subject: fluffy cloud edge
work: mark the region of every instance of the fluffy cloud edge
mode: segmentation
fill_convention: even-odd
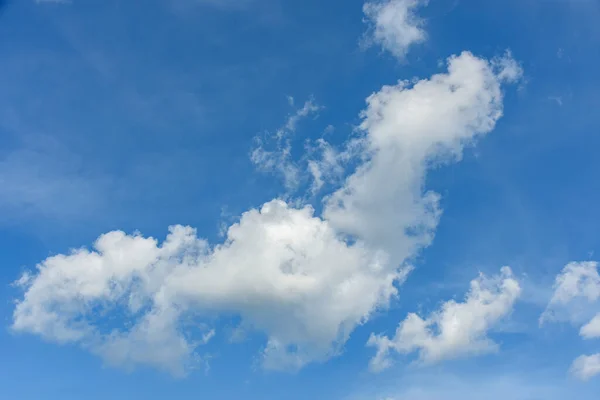
[[[581,326],[581,320],[586,318],[591,313],[597,310],[600,297],[600,275],[598,269],[598,261],[587,261],[577,262],[573,261],[567,264],[555,278],[554,291],[546,308],[539,319],[540,325],[550,322],[562,322],[567,321]],[[583,381],[587,381],[600,373],[600,353],[591,355],[582,355],[576,358],[571,365],[570,372],[572,376]],[[586,340],[600,338],[600,313],[597,314],[579,328],[579,335]]]
[[[384,50],[388,51],[398,59],[404,61],[411,47],[425,41],[427,37],[424,27],[424,22],[417,14],[417,9],[428,5],[428,0],[375,0],[366,2],[363,7],[363,12],[365,16],[365,21],[368,25],[368,31],[365,37],[363,44],[367,46],[374,45],[378,45]]]
[[[372,334],[366,345],[376,348],[377,352],[370,362],[370,369],[375,373],[390,367],[393,363],[388,354],[393,351],[400,354],[418,353],[418,364],[423,365],[430,365],[449,359],[495,352],[500,348],[486,335],[495,325],[512,312],[514,305],[521,293],[520,283],[514,278],[510,267],[503,267],[498,275],[489,278],[482,274],[470,282],[470,289],[467,293],[463,302],[450,300],[442,304],[438,310],[423,318],[411,312],[399,325],[393,338]]]

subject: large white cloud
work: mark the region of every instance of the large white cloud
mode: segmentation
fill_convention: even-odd
[[[487,337],[487,332],[499,321],[510,313],[521,291],[519,283],[514,279],[510,268],[503,267],[499,276],[488,278],[483,275],[472,281],[464,302],[458,303],[452,300],[445,302],[440,309],[424,319],[413,313],[409,314],[405,320],[400,323],[393,338],[372,334],[367,344],[377,348],[377,354],[371,361],[371,369],[377,372],[390,366],[389,352],[393,351],[404,354],[419,351],[419,361],[426,364],[435,363],[445,359],[497,351],[498,345]]]
[[[163,368],[175,374],[184,374],[202,355],[199,347],[215,334],[208,322],[220,315],[240,317],[244,328],[264,333],[267,342],[262,354],[265,368],[298,368],[309,362],[323,361],[339,353],[349,334],[379,308],[385,308],[410,269],[410,261],[423,246],[430,244],[440,213],[437,194],[424,191],[424,179],[428,166],[459,159],[465,146],[471,144],[474,139],[491,131],[502,114],[502,83],[516,79],[521,69],[508,55],[490,62],[466,52],[448,59],[448,71],[411,84],[403,81],[371,95],[363,113],[360,166],[325,202],[323,216],[316,216],[310,206],[293,206],[277,198],[243,214],[239,222],[229,228],[225,242],[214,246],[197,237],[194,228],[174,226],[164,242],[116,231],[100,236],[92,251],[84,249],[46,259],[17,282],[25,291],[14,312],[13,329],[33,333],[52,341],[77,343],[102,357],[109,364],[126,367],[142,364]]]

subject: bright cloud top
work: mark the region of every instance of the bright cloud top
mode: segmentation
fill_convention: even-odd
[[[546,309],[540,318],[540,324],[549,321],[570,321],[577,324],[598,309],[598,301],[600,297],[600,275],[598,271],[598,263],[593,261],[585,262],[572,262],[566,265],[560,274],[556,277],[553,295]],[[571,373],[580,379],[586,380],[600,373],[600,353],[589,356],[585,355],[579,356],[573,363],[571,367]],[[584,339],[591,339],[600,338],[600,312],[580,328],[579,334]]]
[[[368,39],[371,43],[379,45],[384,49],[390,52],[399,59],[404,59],[409,50],[412,45],[420,43],[426,40],[426,33],[423,27],[423,22],[416,12],[417,8],[427,5],[428,0],[387,0],[381,1],[378,0],[365,3],[363,10],[369,24],[371,32]]]
[[[566,265],[561,272],[555,279],[553,294],[545,310],[540,318],[540,324],[555,321],[553,322],[569,321],[576,324],[580,324],[590,318],[598,308],[597,304],[600,297],[600,275],[598,272],[598,263],[593,261],[585,262],[572,262]],[[585,326],[581,330],[582,335],[589,337],[597,331],[598,322],[600,318],[596,317]]]
[[[379,371],[390,366],[391,362],[388,356],[391,350],[404,354],[419,351],[419,361],[425,364],[429,364],[456,357],[493,352],[497,351],[498,345],[487,337],[487,332],[498,322],[510,313],[521,292],[520,286],[509,267],[502,267],[500,275],[490,278],[481,275],[470,283],[470,290],[461,304],[451,299],[444,303],[439,310],[424,319],[413,313],[409,314],[405,320],[400,323],[393,338],[375,335],[370,337],[367,345],[377,347],[377,353],[371,362],[371,369]]]

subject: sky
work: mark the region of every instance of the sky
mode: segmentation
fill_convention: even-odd
[[[0,341],[0,399],[160,399],[489,400],[595,399],[600,388],[600,306],[598,172],[600,86],[600,3],[594,0],[347,0],[343,1],[227,0],[16,0],[0,2]]]

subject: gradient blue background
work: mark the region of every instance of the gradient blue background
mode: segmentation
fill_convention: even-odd
[[[600,349],[600,343],[580,341],[577,330],[567,326],[537,327],[537,318],[547,302],[554,277],[567,261],[591,259],[599,248],[600,140],[600,4],[596,1],[554,0],[434,0],[419,12],[427,21],[428,42],[412,48],[405,64],[375,49],[362,50],[358,43],[365,30],[361,1],[307,1],[259,0],[213,2],[186,0],[149,0],[142,2],[107,0],[73,0],[69,5],[19,0],[6,3],[0,14],[0,315],[4,328],[0,330],[0,399],[316,399],[379,398],[416,382],[426,386],[446,375],[469,386],[504,378],[526,391],[539,384],[581,399],[596,399],[600,384],[571,382],[566,373],[573,357]],[[428,187],[442,192],[444,212],[433,246],[424,252],[392,311],[355,330],[342,356],[322,365],[310,365],[296,374],[265,372],[252,367],[261,336],[231,346],[217,339],[209,345],[215,355],[208,371],[198,371],[182,381],[152,370],[139,369],[131,373],[103,368],[100,360],[74,347],[49,344],[28,335],[13,335],[8,329],[17,292],[9,283],[45,257],[91,243],[101,233],[116,229],[164,238],[168,224],[182,223],[197,227],[200,235],[216,241],[220,223],[283,192],[274,178],[256,173],[248,157],[255,136],[276,129],[293,110],[285,96],[293,96],[299,105],[312,96],[324,108],[317,119],[304,120],[297,130],[302,137],[318,137],[329,124],[336,128],[330,140],[341,143],[357,122],[366,97],[384,84],[440,71],[439,61],[464,49],[489,58],[509,49],[522,64],[526,78],[519,90],[506,94],[504,115],[494,132],[468,151],[461,163],[436,170],[429,176]],[[493,272],[507,264],[524,280],[525,297],[517,306],[511,324],[490,335],[503,344],[499,354],[445,363],[423,372],[402,364],[380,375],[369,374],[366,367],[373,350],[363,346],[372,331],[391,331],[408,311],[433,309],[441,301],[462,296],[479,270]]]

